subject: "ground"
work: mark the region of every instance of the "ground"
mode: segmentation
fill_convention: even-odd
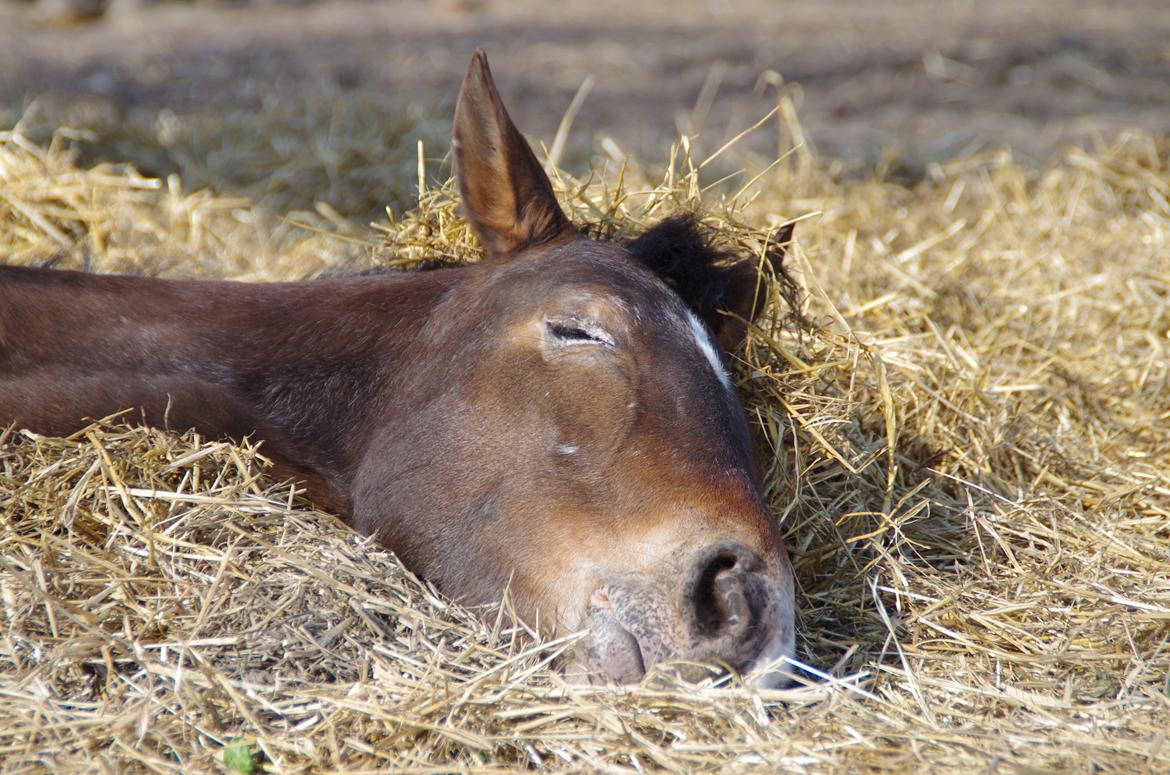
[[[642,157],[659,158],[681,129],[698,135],[708,151],[774,106],[780,80],[794,90],[806,135],[823,154],[872,160],[892,148],[912,167],[980,147],[1008,145],[1029,160],[1042,161],[1069,142],[1086,142],[1124,127],[1170,130],[1170,6],[1160,0],[1133,0],[1124,4],[1057,0],[1023,3],[1006,0],[812,3],[735,0],[507,2],[333,2],[302,4],[166,4],[116,12],[94,24],[56,29],[39,22],[29,5],[0,6],[0,105],[12,112],[30,97],[54,94],[111,101],[122,109],[167,107],[180,116],[247,109],[268,96],[369,88],[394,100],[449,107],[470,53],[477,47],[487,48],[512,108],[532,135],[549,143],[565,109],[583,80],[592,75],[593,87],[576,122],[585,139],[603,132]]]

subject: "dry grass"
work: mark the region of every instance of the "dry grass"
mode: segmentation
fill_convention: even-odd
[[[703,192],[723,168],[761,168],[755,160],[720,158],[700,171],[679,148],[662,183],[632,163],[557,184],[574,216],[603,236],[621,236],[673,210],[702,205],[729,245],[757,254],[776,223],[807,213],[789,269],[805,293],[772,278],[767,322],[750,340],[737,376],[764,453],[769,497],[793,550],[800,589],[800,657],[835,679],[789,692],[756,693],[738,686],[683,686],[660,674],[631,689],[567,687],[546,665],[564,644],[536,644],[503,614],[476,615],[444,602],[378,549],[262,478],[262,461],[251,449],[112,424],[96,425],[64,440],[11,431],[0,439],[0,601],[0,758],[6,771],[222,770],[226,750],[251,752],[272,771],[672,770],[677,771],[1166,771],[1170,762],[1170,143],[1132,135],[1041,172],[1015,165],[1006,154],[957,160],[909,188],[874,175],[861,179],[796,153],[751,182],[746,173]],[[64,140],[45,148],[12,134],[0,138],[0,252],[6,261],[190,276],[300,277],[367,262],[465,261],[477,255],[446,184],[423,191],[418,208],[383,226],[385,250],[372,259],[352,242],[294,228],[239,198],[184,192],[177,178],[161,183],[115,165],[81,170]]]

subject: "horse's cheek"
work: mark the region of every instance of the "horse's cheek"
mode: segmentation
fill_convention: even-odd
[[[562,378],[547,396],[547,413],[555,425],[556,451],[561,456],[568,451],[582,463],[595,467],[605,466],[626,439],[632,422],[634,403],[631,399],[629,382],[618,369],[598,369],[590,373]]]

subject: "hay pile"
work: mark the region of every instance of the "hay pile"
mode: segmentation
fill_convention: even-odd
[[[1159,771],[1170,764],[1170,143],[1131,135],[1091,154],[1077,151],[1044,173],[1020,167],[1005,154],[957,160],[907,187],[876,172],[858,177],[798,153],[768,167],[726,153],[700,170],[681,146],[662,176],[616,162],[586,181],[560,175],[557,186],[575,218],[603,236],[621,236],[673,211],[702,204],[730,247],[758,253],[772,225],[807,214],[789,269],[804,292],[774,280],[766,324],[752,335],[736,375],[764,453],[768,495],[791,547],[800,589],[800,658],[833,679],[792,691],[757,693],[738,686],[683,686],[660,674],[636,688],[567,687],[546,665],[566,643],[535,643],[503,610],[479,615],[448,605],[378,549],[266,480],[257,450],[104,422],[61,440],[11,430],[0,436],[0,760],[7,771],[248,771],[472,770],[739,771],[966,771]],[[177,176],[163,183],[114,165],[82,169],[64,138],[46,147],[9,133],[0,137],[0,253],[6,261],[185,276],[300,277],[368,261],[405,264],[473,260],[477,250],[456,214],[450,184],[427,186],[416,209],[381,226],[384,250],[364,252],[349,242],[273,219],[244,199],[185,192]]]

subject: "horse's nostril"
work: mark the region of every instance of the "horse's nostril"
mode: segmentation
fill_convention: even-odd
[[[703,639],[713,639],[741,635],[751,625],[752,613],[747,580],[755,568],[754,556],[744,547],[737,545],[723,545],[706,554],[695,567],[685,605],[691,609],[696,635]]]

